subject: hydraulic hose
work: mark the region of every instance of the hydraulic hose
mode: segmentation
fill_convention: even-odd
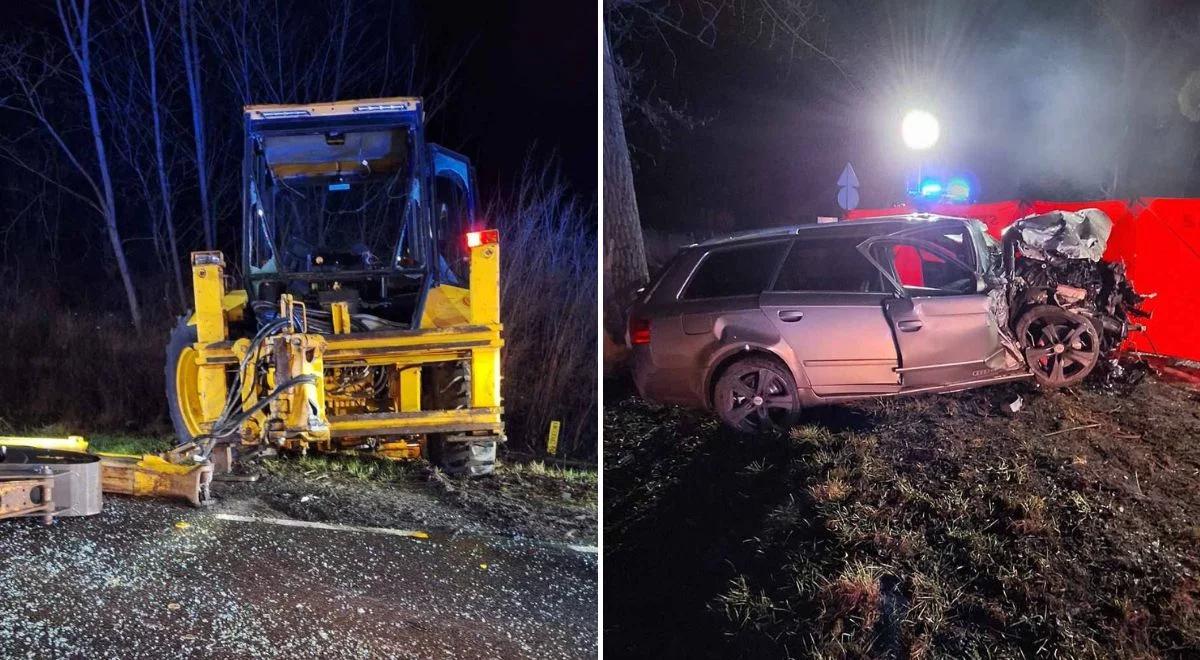
[[[197,437],[194,441],[200,447],[200,451],[197,455],[197,461],[207,460],[216,441],[236,433],[242,424],[256,414],[264,409],[288,390],[300,385],[316,383],[315,375],[303,375],[289,379],[282,383],[271,392],[258,400],[247,409],[235,415],[220,418],[215,422],[210,432]]]

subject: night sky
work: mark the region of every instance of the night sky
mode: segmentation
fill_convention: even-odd
[[[727,21],[712,48],[683,37],[671,37],[669,50],[653,32],[621,49],[622,56],[639,59],[645,69],[641,86],[707,123],[693,129],[678,126],[663,146],[656,132],[635,121],[628,131],[637,151],[635,182],[644,225],[681,231],[717,221],[734,228],[812,221],[814,215],[837,215],[836,180],[847,162],[852,162],[861,182],[862,207],[887,206],[904,198],[906,179],[913,178],[919,164],[926,174],[974,176],[979,201],[1019,198],[1096,199],[1110,179],[1113,154],[1125,147],[1128,153],[1119,196],[1146,195],[1179,196],[1200,194],[1200,125],[1181,115],[1177,92],[1189,73],[1200,67],[1199,41],[1183,26],[1196,24],[1194,2],[1127,3],[1120,26],[1131,35],[1132,99],[1126,111],[1119,98],[1124,37],[1090,2],[1039,3],[1031,2],[936,3],[846,3],[845,14],[835,14],[819,36],[848,72],[848,79],[814,55],[792,60],[760,43],[747,43]],[[901,144],[899,126],[905,108],[928,108],[941,118],[942,141],[920,159]],[[1130,129],[1123,148],[1118,139],[1127,122]]]
[[[496,187],[513,185],[528,155],[532,154],[537,165],[555,154],[560,161],[564,178],[587,199],[594,199],[597,173],[597,15],[594,3],[551,0],[523,0],[519,2],[396,2],[397,16],[409,15],[416,24],[402,34],[426,51],[431,67],[443,67],[462,57],[454,97],[445,111],[430,122],[429,138],[468,155],[475,164],[485,194]],[[29,28],[61,36],[53,1],[0,3],[0,17],[13,39]]]
[[[593,3],[555,0],[528,0],[520,2],[429,2],[428,31],[421,37],[429,44],[445,39],[453,49],[474,43],[463,65],[457,106],[450,108],[431,125],[432,136],[474,158],[483,187],[510,180],[519,171],[531,149],[539,163],[553,153],[561,160],[564,177],[587,198],[594,199],[597,173],[597,13]]]

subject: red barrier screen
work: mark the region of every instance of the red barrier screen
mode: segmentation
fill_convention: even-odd
[[[1154,316],[1145,322],[1146,333],[1135,333],[1132,337],[1134,345],[1140,350],[1200,360],[1200,199],[1141,199],[1139,212],[1134,216],[1135,238],[1131,259],[1133,275],[1131,279],[1138,292],[1158,294],[1156,298],[1144,305]]]

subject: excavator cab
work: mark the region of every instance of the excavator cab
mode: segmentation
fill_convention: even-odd
[[[418,99],[383,103],[364,103],[348,108],[250,107],[246,113],[243,284],[253,302],[276,302],[280,294],[289,293],[309,304],[309,309],[322,318],[330,301],[345,301],[364,322],[382,327],[419,327],[427,290],[442,284],[464,285],[469,257],[464,247],[465,234],[477,228],[473,169],[465,158],[439,146],[424,144]]]

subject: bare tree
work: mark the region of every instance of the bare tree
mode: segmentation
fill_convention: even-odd
[[[604,315],[605,330],[615,342],[621,338],[625,322],[624,303],[630,300],[634,291],[648,280],[648,269],[633,180],[633,172],[621,108],[621,87],[606,31],[605,37],[603,95],[604,179],[604,284],[606,295]]]
[[[87,105],[90,128],[96,153],[97,167],[103,189],[102,206],[106,229],[125,290],[132,323],[140,332],[142,321],[141,312],[117,222],[116,203],[99,113],[96,93],[91,79],[92,71],[92,60],[90,22],[90,0],[68,0],[65,10],[63,0],[57,0],[56,6],[68,47],[79,68],[81,86]]]
[[[20,113],[32,119],[37,127],[47,135],[70,164],[73,171],[82,178],[89,192],[83,193],[31,166],[13,152],[5,151],[2,155],[8,160],[94,209],[101,217],[124,288],[131,321],[139,331],[142,324],[142,315],[118,224],[116,202],[96,90],[92,80],[93,64],[90,0],[56,0],[56,10],[70,58],[76,65],[78,75],[69,74],[62,66],[62,62],[30,55],[24,48],[11,47],[5,52],[0,65],[18,90],[15,96],[0,100],[0,107]],[[86,129],[90,135],[95,163],[92,167],[71,147],[61,127],[55,123],[42,98],[41,89],[47,80],[59,76],[70,78],[79,85],[86,108]],[[32,73],[27,69],[37,65],[38,70]]]
[[[824,60],[844,76],[848,76],[840,61],[831,55],[813,35],[822,15],[817,0],[604,0],[605,31],[603,116],[604,122],[604,227],[605,329],[615,341],[623,335],[625,307],[648,278],[645,250],[633,181],[632,161],[625,128],[628,111],[636,107],[661,131],[664,117],[689,123],[689,119],[668,104],[656,104],[637,96],[629,69],[615,51],[623,40],[632,37],[657,39],[672,56],[671,41],[681,38],[713,46],[721,22],[740,32],[740,39],[786,53],[790,59],[810,54]]]
[[[209,164],[206,152],[205,120],[200,77],[200,54],[197,41],[196,19],[192,16],[193,0],[179,0],[180,35],[184,67],[187,80],[193,126],[194,150],[200,203],[201,219],[206,250],[213,250],[216,243],[216,235],[210,203],[208,178]]]
[[[186,290],[184,286],[180,262],[179,247],[173,214],[174,205],[164,151],[163,132],[158,84],[157,39],[151,27],[150,19],[145,0],[140,0],[141,15],[147,48],[149,95],[149,105],[152,116],[156,171],[164,223],[168,239],[171,266],[175,282],[177,294],[181,303],[186,302]]]

